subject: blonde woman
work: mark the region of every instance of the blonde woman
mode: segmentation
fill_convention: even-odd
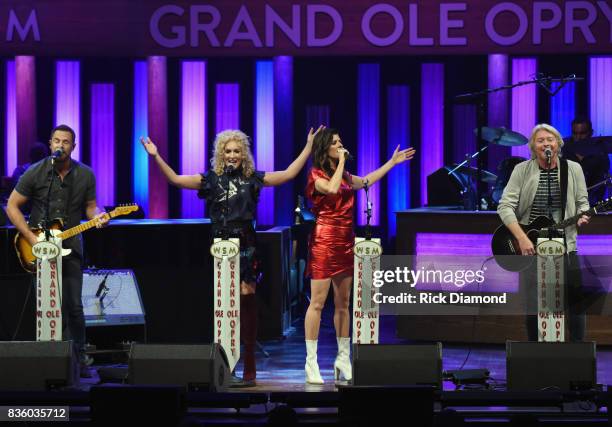
[[[157,148],[150,138],[141,138],[141,143],[149,155],[153,157],[159,169],[170,183],[178,188],[198,190],[198,197],[207,200],[212,226],[212,237],[221,237],[223,232],[224,214],[230,236],[240,238],[241,252],[240,266],[241,292],[241,335],[244,345],[244,359],[243,386],[255,386],[256,373],[255,350],[257,331],[257,310],[255,293],[258,276],[256,250],[256,237],[254,222],[259,195],[262,187],[280,185],[294,178],[302,168],[310,155],[314,136],[322,127],[315,132],[310,128],[306,145],[300,154],[285,170],[269,172],[255,170],[249,137],[240,130],[226,130],[218,134],[214,142],[214,153],[211,162],[212,168],[205,173],[190,175],[178,175],[164,160],[159,154]],[[227,203],[228,213],[223,212]]]

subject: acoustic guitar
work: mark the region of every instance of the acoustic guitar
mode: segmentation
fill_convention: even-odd
[[[36,258],[32,252],[32,246],[28,241],[21,233],[17,233],[14,240],[14,244],[20,264],[27,271],[31,273],[36,273]],[[96,220],[92,219],[79,225],[63,231],[61,221],[55,221],[50,228],[50,234],[57,238],[64,240],[77,235],[96,226]],[[117,207],[107,214],[110,219],[137,211],[140,208],[135,204],[131,204]],[[41,228],[32,228],[31,230],[36,234],[39,242],[45,240],[45,231]],[[62,248],[62,257],[71,253],[71,249]]]
[[[530,266],[534,259],[532,256],[521,256],[521,253],[518,241],[507,227],[502,224],[494,232],[491,244],[493,254],[499,266],[508,271],[516,272],[521,271]],[[587,211],[581,212],[576,215],[559,222],[555,223],[545,216],[539,216],[527,225],[519,224],[525,233],[533,243],[535,247],[536,245],[540,230],[552,228],[555,229],[562,229],[575,224],[582,215],[593,216],[599,213],[606,212],[612,208],[612,197],[598,203]]]

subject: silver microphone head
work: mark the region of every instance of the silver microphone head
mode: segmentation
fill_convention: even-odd
[[[64,153],[62,149],[61,148],[54,151],[51,156],[53,159],[57,159],[61,157],[63,154]]]
[[[550,148],[547,148],[545,149],[546,161],[549,166],[551,163],[552,154],[552,150]]]
[[[341,149],[344,154],[346,160],[352,160],[353,158],[353,157],[350,152],[346,149],[345,148],[341,148]]]

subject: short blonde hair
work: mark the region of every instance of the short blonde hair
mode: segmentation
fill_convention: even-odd
[[[219,176],[223,174],[224,170],[224,163],[223,156],[226,145],[230,142],[235,142],[240,145],[242,153],[242,172],[245,177],[249,177],[255,172],[254,162],[250,147],[250,138],[243,132],[239,130],[224,130],[216,135],[214,143],[214,153],[211,162],[212,167],[215,173]]]
[[[558,143],[559,147],[558,157],[561,157],[561,148],[563,147],[564,143],[563,139],[559,131],[551,125],[542,123],[543,124],[537,124],[532,130],[528,143],[531,154],[531,159],[536,159],[535,148],[535,136],[538,132],[542,130],[546,131],[550,133],[554,136]]]

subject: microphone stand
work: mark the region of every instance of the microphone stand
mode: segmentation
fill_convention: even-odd
[[[367,240],[371,240],[372,234],[370,223],[372,215],[372,204],[369,198],[369,187],[368,180],[364,179],[363,183],[366,197],[366,208],[364,212],[366,215],[365,238]]]
[[[108,272],[100,283],[97,291],[95,295],[99,300],[100,306],[102,310],[106,307],[104,307],[104,302],[103,302],[108,293],[108,287],[106,286],[106,282],[110,272]]]
[[[547,180],[548,202],[548,215],[550,222],[548,229],[548,239],[551,240],[553,239],[554,230],[553,227],[554,221],[552,209],[552,205],[553,199],[552,201],[551,182],[551,156],[546,152],[547,158]]]
[[[51,165],[50,174],[51,172],[51,177],[49,182],[49,186],[47,191],[45,209],[45,215],[41,225],[43,229],[45,236],[45,240],[49,241],[51,237],[50,228],[51,224],[50,215],[50,201],[51,191],[54,179],[54,174],[55,156],[50,156]]]
[[[483,152],[486,146],[482,136],[482,127],[484,127],[486,122],[486,101],[489,94],[505,90],[510,90],[516,87],[533,84],[537,84],[543,88],[551,97],[557,94],[566,83],[573,81],[580,81],[585,79],[572,74],[566,77],[558,78],[549,77],[539,74],[536,79],[518,82],[515,84],[506,85],[495,88],[490,88],[475,92],[462,94],[455,96],[455,100],[459,102],[465,102],[477,105],[477,153]],[[484,167],[484,156],[479,156],[477,164],[476,185],[476,209],[480,211],[482,188],[481,178]],[[559,87],[552,92],[549,88],[553,82],[559,82]]]
[[[233,168],[225,167],[226,183],[226,194],[224,202],[223,213],[222,237],[223,240],[229,240],[229,230],[227,224],[227,217],[229,214],[229,203],[230,181],[230,174]]]

